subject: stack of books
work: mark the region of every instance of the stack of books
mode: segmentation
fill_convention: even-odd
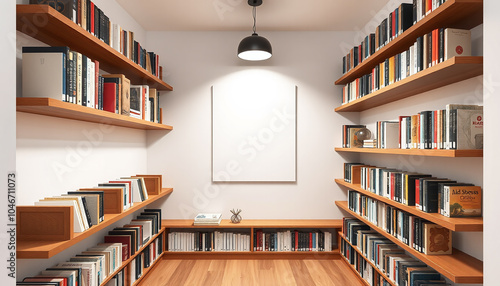
[[[219,225],[221,221],[222,217],[222,214],[220,213],[200,213],[195,217],[194,221],[194,225]]]

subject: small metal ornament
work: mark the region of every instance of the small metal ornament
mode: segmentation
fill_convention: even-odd
[[[234,210],[235,209],[229,211],[233,214],[231,217],[231,222],[234,223],[240,223],[242,219],[240,215],[238,215],[242,212],[241,211],[240,209]]]

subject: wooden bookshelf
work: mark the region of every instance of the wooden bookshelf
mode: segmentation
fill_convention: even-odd
[[[365,153],[377,154],[394,155],[408,155],[419,156],[442,157],[447,157],[451,158],[460,157],[483,157],[483,150],[447,150],[425,149],[390,149],[368,148],[335,148],[335,152],[342,152]]]
[[[365,60],[360,64],[345,74],[334,83],[338,85],[345,85],[366,74],[370,73],[373,68],[387,58],[406,50],[415,42],[417,38],[426,34],[439,27],[469,29],[476,27],[483,22],[483,0],[447,0],[444,4],[415,24],[401,35],[390,42],[378,51]]]
[[[193,252],[167,251],[164,256],[170,259],[198,259],[202,258],[211,259],[328,259],[337,258],[340,252],[336,249],[327,252],[323,251],[290,251],[286,252],[280,251],[253,251],[253,239],[254,231],[258,229],[289,229],[293,230],[298,229],[342,229],[342,219],[316,219],[309,220],[305,219],[289,220],[243,220],[237,224],[230,223],[230,220],[225,219],[218,225],[193,225],[194,220],[162,220],[162,226],[166,227],[166,233],[173,229],[189,230],[204,229],[215,229],[219,230],[223,229],[240,230],[244,230],[250,234],[250,251],[229,252],[217,251],[211,251],[205,252],[201,251]]]
[[[359,249],[357,246],[353,246],[347,238],[341,233],[339,233],[340,239],[344,240],[345,241],[360,255],[361,255],[366,262],[371,265],[375,272],[376,272],[386,280],[389,284],[393,286],[397,286],[394,282],[373,263],[368,259],[366,257]],[[347,259],[341,254],[341,256],[347,264],[349,264],[354,272],[358,274],[359,278],[365,281],[360,275],[353,265],[351,265]]]
[[[148,85],[159,90],[170,91],[174,89],[169,85],[117,51],[82,28],[48,5],[17,5],[16,12],[17,18],[16,29],[21,32],[51,46],[67,46],[71,49],[87,56],[92,59],[100,61],[100,68],[112,74],[123,74],[131,80],[131,84],[140,85]]]
[[[164,234],[165,230],[165,228],[161,228],[159,233],[155,235],[145,244],[128,259],[127,260],[122,262],[121,266],[107,277],[100,285],[104,285],[108,282],[117,274],[123,269],[129,265],[131,261],[137,257],[138,255],[144,251],[146,247],[155,241],[155,239]],[[149,268],[144,268],[142,276],[135,282],[139,282],[142,278],[142,277],[146,276],[150,269],[160,260],[161,260],[164,252],[160,255],[159,255]]]
[[[449,218],[437,213],[427,213],[420,210],[413,206],[408,206],[370,192],[361,188],[360,184],[353,184],[346,182],[342,179],[335,179],[336,183],[382,202],[414,215],[432,222],[453,231],[458,231],[462,232],[469,231],[483,231],[483,217],[459,218]]]
[[[413,75],[353,101],[336,108],[335,112],[357,112],[366,110],[425,92],[480,75],[483,73],[483,57],[454,57],[450,59],[432,67],[424,70]]]
[[[146,201],[138,203],[134,203],[132,207],[119,214],[108,214],[104,215],[104,221],[97,225],[81,233],[75,233],[74,237],[70,240],[58,241],[17,241],[17,259],[44,259],[49,258],[80,242],[98,232],[126,217],[156,201],[167,196],[173,192],[173,188],[164,188],[159,195],[151,195]]]
[[[340,208],[369,226],[373,229],[393,242],[415,257],[428,265],[455,283],[465,283],[478,284],[483,283],[483,262],[459,250],[454,248],[452,255],[425,255],[415,250],[411,247],[398,240],[397,238],[387,233],[384,229],[380,228],[349,209],[346,201],[336,201],[335,204]]]
[[[131,117],[100,110],[49,98],[22,98],[16,98],[17,105],[16,110],[19,112],[23,112],[74,120],[111,125],[144,130],[173,130],[172,126],[151,122]]]

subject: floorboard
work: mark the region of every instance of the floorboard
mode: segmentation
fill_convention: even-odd
[[[141,281],[140,285],[155,286],[199,286],[234,285],[243,286],[274,286],[278,285],[295,286],[321,286],[325,285],[340,286],[357,286],[362,285],[355,274],[340,260],[223,260],[165,260],[160,261],[154,271]]]

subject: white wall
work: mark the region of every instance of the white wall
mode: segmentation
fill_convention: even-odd
[[[127,176],[147,172],[146,131],[103,125],[18,112],[17,117],[17,142],[16,157],[19,180],[18,205],[31,205],[36,201],[45,197],[57,195],[79,188],[95,186],[99,183],[114,179],[121,176]],[[76,254],[103,241],[103,237],[111,227],[47,260],[19,260],[18,277],[23,277],[36,274],[41,270],[63,261]],[[142,27],[127,14],[123,10],[115,1],[101,1],[93,1],[107,13],[112,20],[121,24],[123,28],[133,30],[136,38],[145,44],[146,35]],[[17,74],[19,78],[17,94],[21,95],[21,47],[25,45],[43,45],[43,44],[18,32],[17,47]],[[120,226],[128,222],[131,216],[114,225]],[[13,78],[12,68],[2,68],[2,71],[8,71]],[[14,126],[14,119],[1,121],[8,122]],[[30,1],[17,1],[26,3]]]
[[[161,100],[164,122],[175,126],[168,136],[148,132],[148,173],[164,175],[164,185],[174,187],[174,192],[163,206],[165,218],[193,218],[197,212],[205,211],[222,212],[225,219],[230,217],[230,208],[241,208],[243,218],[275,219],[286,218],[341,218],[342,214],[334,204],[334,200],[345,200],[347,194],[332,181],[342,176],[343,158],[332,150],[341,140],[340,125],[350,123],[349,118],[357,121],[357,115],[336,114],[333,109],[340,104],[340,87],[335,87],[334,82],[341,74],[339,60],[342,56],[341,44],[353,37],[351,32],[261,32],[273,45],[273,56],[270,60],[259,63],[245,62],[236,57],[237,46],[242,39],[250,34],[243,32],[148,32],[148,45],[162,54],[161,63],[164,68],[164,79],[173,86],[175,91],[162,94]],[[297,183],[241,183],[215,184],[211,182],[211,86],[223,83],[235,75],[242,76],[253,71],[260,71],[263,76],[279,78],[298,86],[297,119]]]
[[[498,242],[500,235],[500,222],[498,218],[498,203],[500,200],[500,192],[498,192],[498,158],[500,158],[500,152],[498,146],[498,142],[500,142],[500,134],[498,131],[498,124],[500,121],[500,114],[497,109],[500,104],[500,58],[497,47],[500,45],[500,38],[498,35],[498,27],[500,27],[500,20],[496,12],[500,9],[500,2],[496,0],[484,0],[484,55],[486,60],[484,66],[484,92],[485,114],[485,135],[484,140],[485,144],[484,163],[484,186],[485,190],[484,195],[484,221],[485,225],[484,234],[484,263],[485,285],[494,285],[498,284],[498,256],[500,249]]]
[[[7,276],[11,272],[7,268],[11,264],[6,260],[10,258],[11,250],[7,249],[10,241],[10,236],[7,232],[10,228],[7,224],[7,214],[8,208],[7,204],[8,180],[8,174],[16,171],[15,158],[15,123],[16,119],[15,114],[15,85],[11,83],[15,82],[15,73],[11,72],[15,69],[15,1],[2,1],[0,4],[0,61],[2,64],[0,71],[0,85],[3,86],[2,99],[2,112],[0,112],[0,131],[1,135],[0,146],[1,150],[0,155],[0,191],[3,195],[0,198],[0,210],[4,215],[0,216],[0,256],[3,262],[0,268],[0,276],[4,285],[15,285],[15,279]]]

